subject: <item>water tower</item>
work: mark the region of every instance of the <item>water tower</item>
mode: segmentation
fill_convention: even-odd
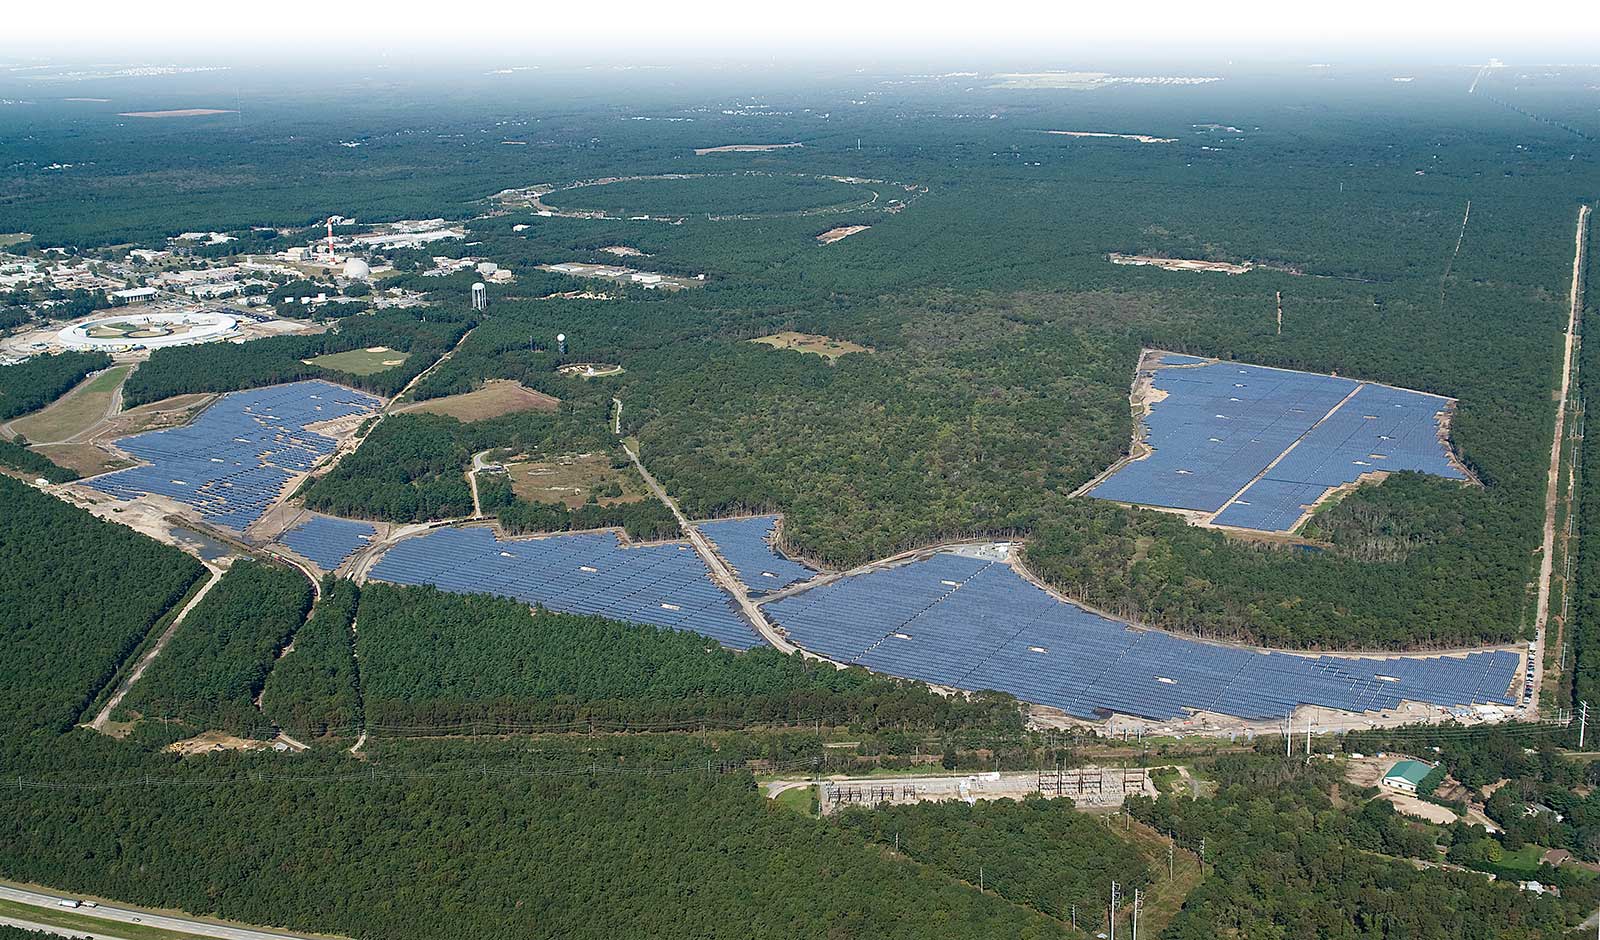
[[[487,300],[486,285],[482,282],[475,282],[471,288],[471,296],[472,308],[476,311],[482,312],[486,310]]]
[[[567,353],[568,348],[565,334],[564,333],[556,335],[558,354],[563,355]]]

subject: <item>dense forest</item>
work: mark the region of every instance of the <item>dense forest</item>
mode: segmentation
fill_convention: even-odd
[[[255,702],[278,655],[300,627],[311,604],[312,592],[303,575],[294,569],[252,561],[236,562],[209,593],[188,614],[169,643],[122,702],[119,713],[133,713],[143,718],[178,719],[197,730],[218,729],[237,734],[263,734],[265,724]]]
[[[65,352],[36,356],[16,364],[0,366],[0,420],[11,419],[46,406],[76,385],[91,372],[109,367],[112,359],[104,353]]]
[[[1000,694],[945,698],[916,683],[806,661],[763,647],[737,655],[690,633],[530,609],[513,600],[448,594],[429,587],[399,587],[374,583],[361,590],[357,647],[367,726],[399,733],[457,730],[464,724],[521,726],[594,721],[636,724],[706,720],[742,723],[820,721],[871,728],[1020,728],[1021,717],[1014,699]]]
[[[1090,927],[1103,922],[1110,882],[1116,880],[1129,899],[1136,888],[1148,890],[1155,877],[1152,862],[1128,841],[1113,834],[1103,818],[1075,812],[1069,799],[1045,800],[1041,798],[1021,801],[994,800],[972,805],[957,801],[849,810],[840,815],[838,824],[881,846],[893,848],[969,884],[981,881],[986,888],[1013,902],[1067,921],[1076,908],[1081,926]]]
[[[5,727],[13,731],[47,730],[56,734],[70,727],[125,659],[201,574],[201,566],[188,556],[116,524],[105,522],[4,475],[0,475],[0,608],[4,612],[5,642],[0,644],[0,714],[5,714]]]
[[[342,732],[358,727],[361,720],[360,689],[353,652],[353,629],[360,592],[352,581],[327,579],[322,585],[321,596],[304,625],[294,634],[292,651],[287,649],[271,668],[261,693],[262,709],[272,722],[293,736],[315,737]]]
[[[1557,876],[1561,897],[1532,898],[1513,883],[1487,881],[1483,874],[1420,869],[1407,858],[1437,859],[1434,838],[1417,839],[1418,827],[1400,821],[1389,805],[1373,801],[1356,810],[1338,808],[1328,792],[1341,779],[1337,764],[1307,763],[1276,757],[1239,756],[1219,759],[1213,770],[1219,789],[1213,798],[1129,797],[1128,809],[1137,818],[1197,850],[1204,839],[1209,873],[1163,936],[1171,940],[1214,938],[1224,928],[1244,937],[1376,938],[1402,936],[1439,940],[1480,940],[1566,936],[1565,923],[1590,911],[1600,894],[1593,876]]]

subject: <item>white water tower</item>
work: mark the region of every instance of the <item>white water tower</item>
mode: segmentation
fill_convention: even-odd
[[[482,282],[475,282],[471,288],[471,296],[472,308],[476,311],[482,312],[486,310],[487,300],[486,285]]]
[[[556,339],[557,343],[557,348],[558,354],[563,355],[567,354],[567,343],[565,334],[563,333],[557,335]]]

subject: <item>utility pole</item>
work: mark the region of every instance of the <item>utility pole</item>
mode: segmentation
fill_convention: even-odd
[[[1078,928],[1076,914],[1076,905],[1074,904],[1070,906],[1071,924],[1075,932]]]
[[[1115,940],[1115,916],[1118,904],[1119,890],[1119,885],[1117,881],[1112,881],[1111,886],[1111,900],[1109,918],[1109,922],[1110,940]]]
[[[1174,872],[1175,840],[1169,835],[1169,879],[1173,877]]]
[[[1292,709],[1286,716],[1285,749],[1286,756],[1291,756],[1292,734]]]
[[[1580,729],[1579,750],[1583,750],[1586,732],[1587,708],[1587,702],[1585,701],[1580,703],[1581,707],[1580,720]]]
[[[1132,940],[1138,940],[1138,918],[1142,904],[1142,894],[1141,890],[1136,888],[1134,895],[1132,921]]]

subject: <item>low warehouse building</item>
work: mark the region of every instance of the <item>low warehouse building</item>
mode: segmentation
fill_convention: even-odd
[[[1414,760],[1403,760],[1392,766],[1382,779],[1382,785],[1408,793],[1415,794],[1424,778],[1433,770],[1433,766]]]

